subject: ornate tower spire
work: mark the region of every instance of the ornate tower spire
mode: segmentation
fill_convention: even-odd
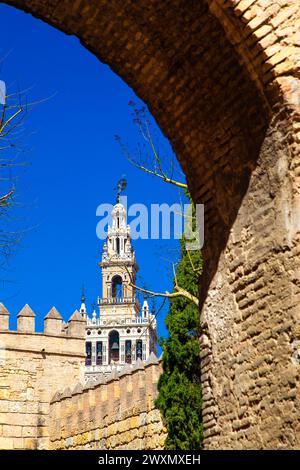
[[[112,224],[108,227],[107,238],[103,246],[102,260],[100,266],[102,269],[102,288],[103,298],[98,300],[101,307],[101,316],[108,315],[131,317],[135,317],[138,313],[139,307],[132,284],[135,284],[136,275],[138,268],[135,258],[135,254],[131,244],[130,227],[127,223],[127,216],[125,207],[121,202],[117,202],[113,208],[112,213]],[[116,305],[123,306],[124,308],[115,309]]]

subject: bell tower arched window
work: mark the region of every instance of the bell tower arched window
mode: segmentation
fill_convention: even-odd
[[[117,275],[113,277],[112,282],[112,297],[116,298],[120,298],[123,297],[123,285],[121,276]]]
[[[89,366],[92,364],[92,343],[90,342],[86,342],[86,354],[85,363],[88,367]]]
[[[142,361],[143,351],[143,344],[142,340],[137,340],[136,345],[136,359],[141,359]]]
[[[118,362],[119,360],[119,350],[120,352],[119,343],[119,335],[118,331],[114,330],[109,333],[109,363],[114,362]]]
[[[126,340],[125,343],[125,363],[129,363],[130,365],[132,358],[132,344],[131,340]]]
[[[96,346],[96,365],[102,365],[103,361],[103,345],[102,341],[97,341]]]

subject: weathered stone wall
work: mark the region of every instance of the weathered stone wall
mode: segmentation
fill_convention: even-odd
[[[294,158],[286,140],[290,131],[278,117],[269,128],[260,159],[259,166],[253,171],[249,187],[229,236],[226,248],[219,258],[218,270],[211,283],[202,313],[204,332],[202,337],[203,351],[203,385],[205,389],[205,441],[208,448],[246,448],[300,448],[299,408],[300,404],[300,363],[298,358],[300,325],[299,297],[299,251],[298,214],[299,196],[292,175]]]
[[[166,435],[159,411],[154,406],[154,401],[157,395],[157,383],[162,368],[152,352],[145,366],[139,359],[133,370],[127,365],[118,375],[115,371],[106,380],[103,376],[96,382],[90,381],[83,387],[79,382],[72,391],[69,387],[61,393],[56,393],[51,402],[50,411],[50,449],[103,449],[107,450],[120,449],[162,449]]]
[[[194,201],[205,203],[205,277],[201,286],[204,402],[205,444],[207,448],[299,448],[299,366],[297,352],[299,337],[299,275],[300,271],[299,242],[299,165],[300,117],[299,30],[300,4],[298,0],[161,0],[93,0],[7,0],[7,3],[23,8],[65,32],[78,36],[84,46],[109,65],[146,101],[162,129],[170,140],[186,175]]]
[[[8,331],[8,313],[4,306],[0,303],[0,449],[42,449],[49,448],[49,440],[48,423],[50,399],[57,389],[68,386],[73,386],[83,375],[83,367],[85,354],[84,323],[76,315],[72,317],[64,329],[61,318],[56,310],[52,309],[51,314],[46,317],[44,333],[34,333],[34,314],[27,305],[22,311],[25,316],[18,314],[18,331]],[[25,324],[27,331],[21,331]]]
[[[225,3],[232,6],[224,13],[219,7],[221,2],[211,2],[211,8],[220,20],[228,37],[240,55],[240,59],[260,91],[267,106],[267,125],[245,192],[223,244],[223,249],[218,259],[218,264],[207,276],[209,291],[203,289],[202,323],[204,328],[202,339],[202,379],[204,391],[205,446],[209,448],[300,448],[299,408],[300,404],[299,382],[300,368],[298,357],[300,328],[299,293],[299,175],[299,116],[300,94],[299,69],[299,44],[300,4],[296,2],[241,1]],[[213,256],[212,247],[206,246],[206,256]]]

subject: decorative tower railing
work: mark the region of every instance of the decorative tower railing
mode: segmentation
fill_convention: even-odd
[[[137,299],[134,297],[110,297],[108,298],[99,298],[98,301],[98,305],[119,304],[129,304],[136,303]]]

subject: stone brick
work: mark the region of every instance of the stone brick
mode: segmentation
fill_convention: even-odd
[[[13,449],[13,439],[6,437],[0,437],[0,449],[10,450]]]
[[[22,433],[22,428],[23,427],[19,426],[3,425],[3,436],[12,438],[13,437],[21,437]]]

